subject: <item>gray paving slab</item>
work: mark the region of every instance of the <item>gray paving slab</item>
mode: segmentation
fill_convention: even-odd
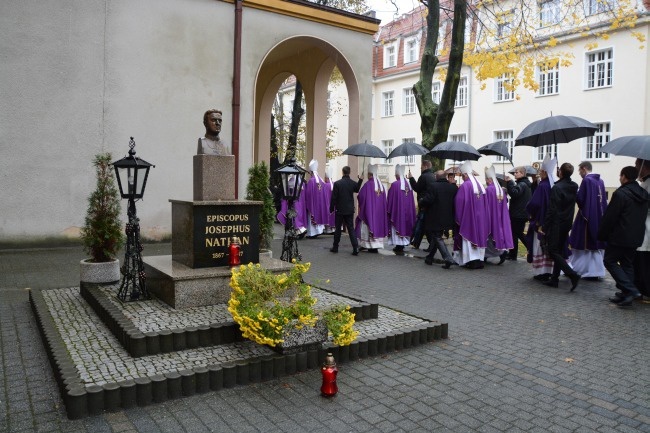
[[[0,432],[31,431],[97,432],[138,431],[184,432],[381,431],[437,432],[498,431],[650,432],[650,376],[647,371],[650,349],[650,305],[638,304],[631,309],[619,309],[606,301],[615,289],[610,278],[599,282],[581,282],[576,291],[570,294],[568,281],[562,281],[557,290],[533,282],[530,267],[522,260],[472,271],[455,267],[449,270],[423,264],[424,252],[407,249],[406,256],[396,256],[389,251],[352,257],[345,237],[337,254],[330,254],[331,236],[300,240],[299,247],[304,260],[313,263],[307,279],[330,280],[330,285],[342,294],[385,305],[409,314],[449,323],[450,339],[340,366],[338,395],[330,400],[319,396],[320,372],[310,371],[271,381],[78,420],[68,420],[29,306],[25,288],[53,288],[78,286],[78,261],[85,257],[80,248],[0,252]],[[145,253],[169,254],[170,244],[145,245]],[[274,255],[281,255],[278,239],[273,244]]]

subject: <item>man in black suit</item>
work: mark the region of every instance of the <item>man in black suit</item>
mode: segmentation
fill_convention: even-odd
[[[570,177],[575,169],[571,163],[563,163],[559,169],[559,179],[553,186],[550,193],[549,204],[542,229],[547,238],[548,250],[554,262],[552,276],[543,284],[553,287],[558,287],[560,271],[570,278],[572,284],[571,291],[575,289],[580,279],[580,275],[570,267],[566,260],[566,254],[568,234],[572,227],[577,196],[578,186]]]
[[[335,230],[333,247],[329,250],[334,253],[338,253],[338,246],[340,242],[341,234],[341,225],[345,224],[353,249],[352,255],[358,255],[358,244],[356,236],[354,232],[353,219],[355,210],[354,199],[354,193],[358,193],[362,184],[362,178],[360,177],[357,183],[350,179],[350,167],[346,166],[342,168],[342,178],[334,183],[332,193],[330,204],[330,213],[335,211]]]
[[[431,161],[422,159],[421,166],[421,174],[417,181],[414,178],[409,171],[408,177],[411,187],[417,194],[418,203],[423,197],[428,189],[435,181],[435,177],[432,171],[432,165]],[[419,248],[423,235],[424,229],[420,230],[418,226],[422,226],[425,219],[425,213],[422,207],[419,206],[418,213],[416,220],[416,228],[415,226],[411,242],[414,248]],[[426,253],[431,251],[432,240],[427,233],[427,240],[430,244],[429,249],[425,250]]]
[[[435,173],[436,181],[428,185],[426,190],[419,202],[420,207],[425,209],[425,228],[427,235],[432,241],[430,251],[425,260],[426,265],[432,265],[434,256],[438,249],[445,263],[443,267],[447,269],[453,264],[455,264],[442,238],[443,232],[453,229],[455,224],[455,215],[454,210],[455,196],[458,189],[455,184],[449,183],[444,170],[440,170]]]
[[[516,167],[514,173],[515,180],[514,181],[508,176],[505,177],[507,190],[510,197],[509,208],[509,212],[511,224],[512,237],[514,244],[514,248],[502,254],[502,259],[505,258],[516,261],[518,254],[518,242],[520,241],[526,245],[526,240],[524,232],[526,222],[528,221],[528,215],[526,207],[531,198],[532,194],[531,183],[526,176],[526,167]],[[532,250],[532,246],[528,246],[528,250]]]

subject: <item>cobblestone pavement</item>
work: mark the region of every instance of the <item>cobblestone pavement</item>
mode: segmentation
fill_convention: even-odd
[[[529,266],[522,260],[472,271],[454,267],[450,270],[424,265],[421,250],[398,257],[389,251],[352,257],[350,245],[344,238],[338,254],[330,254],[331,235],[298,242],[303,259],[313,263],[307,279],[331,280],[330,287],[343,294],[378,303],[417,316],[449,323],[450,339],[341,365],[338,378],[339,394],[330,400],[319,396],[320,372],[311,371],[275,380],[74,421],[68,420],[28,303],[26,289],[78,286],[78,261],[84,256],[80,249],[66,248],[48,250],[0,251],[0,432],[91,432],[230,432],[387,432],[398,431],[423,432],[503,432],[650,432],[650,339],[650,304],[636,304],[632,309],[621,309],[606,301],[614,291],[613,281],[581,282],[574,293],[569,293],[570,281],[562,281],[557,290],[533,282]],[[170,244],[146,245],[144,254],[169,254]],[[280,256],[280,243],[276,239],[273,256]]]

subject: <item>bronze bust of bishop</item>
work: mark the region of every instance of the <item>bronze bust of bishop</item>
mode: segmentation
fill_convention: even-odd
[[[205,128],[205,136],[198,139],[197,154],[220,155],[231,155],[232,153],[229,145],[220,139],[219,134],[221,132],[222,120],[222,113],[220,110],[212,109],[204,113],[203,121]]]

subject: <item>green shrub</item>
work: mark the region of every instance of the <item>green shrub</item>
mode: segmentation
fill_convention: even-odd
[[[273,240],[273,227],[275,219],[275,208],[272,195],[269,189],[269,173],[268,168],[265,162],[261,162],[253,165],[248,171],[249,177],[246,200],[259,201],[263,202],[260,217],[260,228],[259,249],[270,249],[272,238]]]

